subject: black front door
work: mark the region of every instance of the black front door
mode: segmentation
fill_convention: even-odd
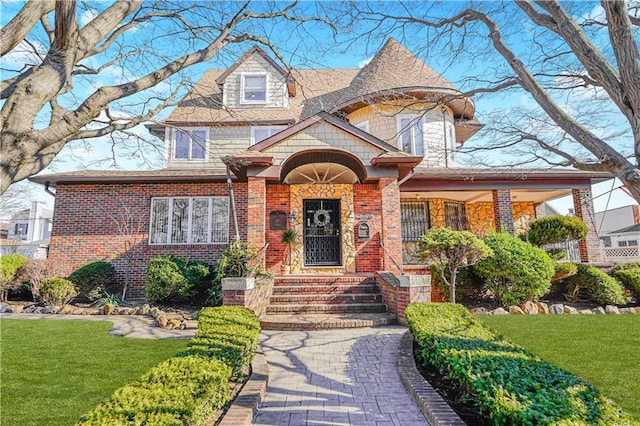
[[[340,216],[340,200],[303,200],[304,220],[304,227],[303,240],[304,248],[305,266],[330,266],[341,265]]]

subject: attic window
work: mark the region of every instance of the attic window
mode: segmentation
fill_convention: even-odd
[[[267,99],[267,74],[242,74],[242,103],[266,103]]]

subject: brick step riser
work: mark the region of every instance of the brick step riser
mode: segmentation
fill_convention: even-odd
[[[381,304],[365,305],[367,304],[350,304],[328,305],[308,305],[304,306],[288,305],[272,305],[267,307],[267,314],[301,313],[324,313],[328,314],[343,313],[381,313],[386,312],[386,307]]]
[[[301,286],[349,286],[372,285],[376,285],[375,280],[367,279],[363,280],[361,279],[353,279],[315,280],[303,279],[305,280],[285,279],[276,278],[274,281],[274,287],[284,286],[288,287]]]
[[[333,286],[329,287],[312,286],[296,287],[286,287],[273,287],[273,295],[290,295],[313,294],[320,295],[327,294],[337,294],[341,295],[352,294],[375,294],[380,292],[377,286],[343,286],[337,287]]]
[[[261,322],[261,330],[294,331],[323,330],[368,327],[372,327],[395,324],[395,321],[389,320],[382,320],[380,321],[362,321],[357,326],[350,323],[344,323],[337,321],[334,323],[319,324],[313,323],[297,323],[271,322],[267,321]]]
[[[298,304],[331,304],[376,303],[382,303],[382,296],[379,294],[366,294],[357,296],[351,295],[342,295],[338,296],[334,295],[324,296],[313,295],[303,296],[273,296],[269,299],[271,304],[285,304],[289,303]]]

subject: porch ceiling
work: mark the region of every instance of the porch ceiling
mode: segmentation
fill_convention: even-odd
[[[312,163],[299,166],[289,172],[282,181],[287,184],[311,184],[316,183],[351,184],[358,183],[360,178],[349,168],[343,165],[334,163]]]
[[[431,198],[439,198],[446,199],[468,203],[481,202],[493,202],[492,191],[428,191],[426,192],[401,192],[401,198],[414,199],[421,199],[425,200]],[[557,190],[511,190],[511,198],[513,202],[528,202],[539,203],[551,200],[571,193],[571,189],[559,189]]]

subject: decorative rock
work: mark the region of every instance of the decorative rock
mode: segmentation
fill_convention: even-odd
[[[560,304],[552,304],[549,309],[550,313],[553,314],[563,314],[564,312],[564,305]]]
[[[158,308],[154,307],[150,309],[149,309],[147,313],[147,315],[148,315],[154,318],[157,318],[158,314],[161,312]]]
[[[525,314],[523,310],[518,306],[510,306],[509,309],[509,314],[516,315],[523,315]]]
[[[624,314],[635,313],[635,310],[631,309],[633,308],[628,308],[624,307],[626,308],[619,308],[619,312],[620,314]]]
[[[588,315],[592,315],[595,313],[593,312],[592,311],[588,309],[583,309],[585,310],[580,310],[579,313],[582,314]]]
[[[167,328],[172,329],[177,328],[181,325],[182,321],[183,320],[173,319],[168,319],[167,324]]]
[[[139,315],[148,315],[151,308],[150,309],[150,305],[146,304],[144,304],[139,310]]]
[[[180,327],[182,329],[190,330],[191,329],[197,329],[198,325],[198,322],[195,320],[187,320],[183,321]]]
[[[156,319],[156,326],[160,328],[163,328],[167,326],[168,322],[167,318],[163,315],[159,315]]]
[[[110,303],[107,303],[103,306],[101,314],[104,315],[111,315],[115,313],[115,309],[116,309],[115,305]]]
[[[66,304],[62,306],[58,312],[60,314],[68,314],[71,312],[72,308],[70,305]]]
[[[549,305],[543,302],[538,302],[537,305],[539,314],[549,314]]]
[[[22,313],[24,309],[25,308],[21,305],[12,305],[14,306],[10,306],[10,307],[7,311],[8,313],[10,309],[12,313]]]
[[[487,315],[489,312],[486,308],[482,307],[478,307],[471,310],[472,313],[478,315]]]
[[[531,315],[535,315],[539,314],[539,309],[537,304],[536,303],[531,301],[528,301],[521,305],[521,307],[522,311],[526,314]]]
[[[184,319],[182,315],[177,313],[167,313],[166,316],[168,320],[175,319],[175,320],[179,320],[180,322]]]
[[[33,305],[29,305],[31,306],[26,307],[23,312],[26,313],[34,313],[37,307],[38,306]]]
[[[613,314],[617,315],[620,314],[619,309],[615,306],[611,305],[607,305],[605,308],[605,313],[608,314]]]
[[[593,308],[592,311],[595,314],[604,314],[606,313],[604,309],[605,308],[599,307],[595,307],[597,308]]]
[[[636,307],[634,308],[635,312],[636,313],[640,313],[640,307]]]
[[[5,313],[11,307],[6,303],[2,302],[1,304],[0,302],[0,313]]]
[[[578,314],[578,312],[576,308],[569,306],[565,305],[563,309],[564,313],[569,314]]]
[[[36,313],[43,314],[51,314],[55,313],[55,308],[52,306],[46,306],[44,307],[38,308],[36,309]]]
[[[491,312],[492,315],[505,315],[510,314],[504,308],[500,307]]]

